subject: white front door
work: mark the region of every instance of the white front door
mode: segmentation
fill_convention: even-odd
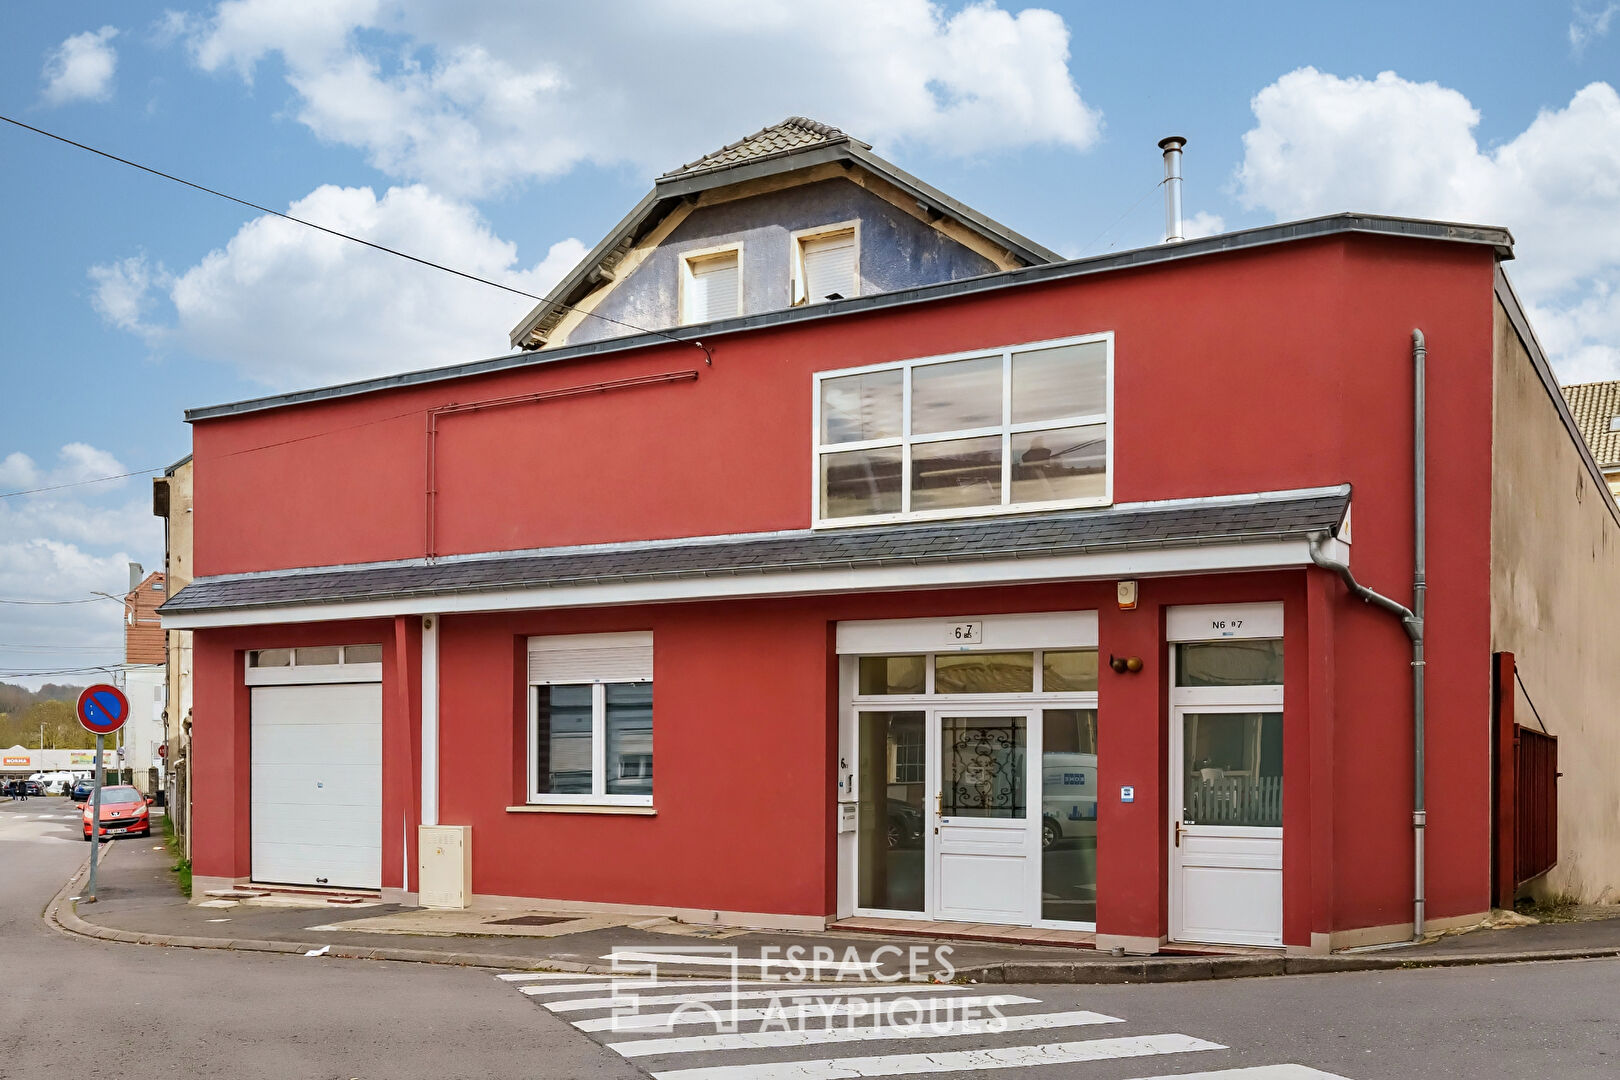
[[[1172,710],[1170,727],[1171,901],[1171,938],[1176,941],[1261,946],[1282,945],[1282,711],[1214,704],[1178,706]]]
[[[930,767],[935,782],[933,863],[935,868],[932,916],[940,920],[1028,924],[1035,920],[1034,900],[1039,896],[1036,819],[1029,806],[1031,792],[1039,789],[1031,782],[1030,715],[1019,711],[978,712],[959,709],[942,709],[932,712]]]
[[[381,686],[376,683],[340,683],[319,685],[259,685],[251,689],[251,843],[253,880],[267,883],[378,889],[381,878]]]

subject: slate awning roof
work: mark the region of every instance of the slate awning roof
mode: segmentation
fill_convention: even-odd
[[[804,571],[1037,558],[1132,549],[1304,539],[1315,532],[1336,535],[1350,502],[1350,487],[1157,505],[972,519],[938,523],[886,525],[726,538],[660,541],[346,567],[293,570],[196,578],[160,608],[165,615],[449,595],[501,590],[546,589],[695,577],[791,574]]]

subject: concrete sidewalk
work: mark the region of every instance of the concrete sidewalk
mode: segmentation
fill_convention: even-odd
[[[1288,957],[1278,954],[1113,957],[1079,949],[958,941],[852,932],[776,932],[693,926],[656,917],[540,912],[428,912],[375,902],[359,905],[332,903],[319,896],[269,896],[188,904],[175,887],[170,858],[157,838],[120,840],[104,847],[96,904],[75,902],[83,868],[53,901],[46,916],[65,931],[116,941],[154,945],[322,955],[524,970],[594,973],[617,972],[612,955],[680,949],[689,957],[658,956],[659,974],[727,976],[732,955],[743,972],[758,976],[764,957],[783,957],[789,949],[863,964],[878,961],[860,977],[924,977],[1007,984],[1177,982],[1257,976],[1620,956],[1620,918],[1469,933],[1419,945],[1316,957]],[[822,972],[822,978],[837,978],[836,968]]]

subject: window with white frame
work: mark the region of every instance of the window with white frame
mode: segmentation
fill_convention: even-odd
[[[812,304],[859,295],[857,225],[849,224],[793,233],[793,305]]]
[[[1033,508],[1102,505],[1110,501],[1112,334],[1099,334],[965,354],[908,361],[845,372],[827,372],[816,375],[816,523],[844,524],[909,517],[945,517]]]
[[[653,775],[652,634],[632,633],[532,637],[528,642],[529,722],[529,803],[598,803],[612,805],[652,805]]]
[[[682,259],[681,320],[683,324],[694,324],[737,316],[741,313],[741,246],[734,246],[724,249],[689,254]]]

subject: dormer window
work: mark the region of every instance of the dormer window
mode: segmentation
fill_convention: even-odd
[[[858,252],[858,224],[853,221],[792,233],[793,265],[792,302],[794,306],[819,303],[859,295]]]
[[[1608,428],[1609,432],[1620,432],[1620,415],[1615,415],[1610,418]]]
[[[738,316],[741,312],[741,245],[690,253],[683,257],[680,306],[682,324],[702,323]]]

